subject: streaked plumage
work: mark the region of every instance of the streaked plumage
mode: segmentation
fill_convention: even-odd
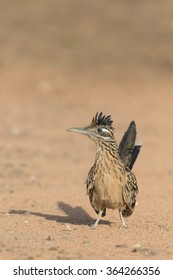
[[[86,182],[87,193],[92,207],[98,215],[98,217],[94,225],[95,228],[99,221],[106,213],[106,209],[118,209],[122,225],[122,226],[126,226],[123,217],[129,217],[133,212],[135,207],[138,188],[136,178],[131,170],[140,150],[141,145],[135,145],[136,135],[136,126],[134,121],[131,122],[118,147],[114,135],[114,128],[112,124],[111,116],[106,116],[101,113],[97,113],[89,126],[82,128],[71,128],[70,131],[81,133],[90,137],[96,144],[96,153],[95,162],[88,174]]]

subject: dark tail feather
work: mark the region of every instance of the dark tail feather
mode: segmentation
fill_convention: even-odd
[[[121,158],[123,162],[126,167],[130,167],[128,166],[130,165],[133,152],[134,146],[135,146],[136,134],[136,125],[134,121],[132,121],[129,126],[126,132],[125,132],[123,137],[119,145],[119,153]]]
[[[134,147],[132,154],[130,165],[129,164],[129,169],[132,170],[134,164],[137,158],[140,151],[142,145],[140,144],[136,144]]]

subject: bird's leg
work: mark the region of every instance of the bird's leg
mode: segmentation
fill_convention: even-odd
[[[127,228],[127,224],[126,226],[124,219],[122,215],[122,213],[123,212],[119,211],[119,214],[121,222],[122,227]]]
[[[91,226],[94,228],[96,228],[102,216],[103,212],[104,211],[100,210],[99,211],[96,222],[95,221],[94,225]]]

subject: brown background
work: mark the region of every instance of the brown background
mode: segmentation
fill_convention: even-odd
[[[18,0],[0,0],[0,11],[0,259],[173,259],[173,208],[172,204],[173,192],[173,169],[172,165],[173,153],[172,135],[173,99],[173,1],[150,0],[146,1],[97,0],[93,1],[67,0],[32,0],[28,1]],[[144,145],[134,168],[138,180],[139,188],[138,204],[133,215],[127,219],[128,229],[119,228],[120,223],[117,211],[107,211],[107,215],[100,223],[95,231],[88,226],[93,223],[96,216],[88,201],[85,189],[85,177],[94,160],[95,150],[94,144],[86,137],[65,132],[68,127],[87,125],[98,110],[112,116],[116,130],[116,138],[118,143],[132,118],[136,121],[138,130],[138,141]]]

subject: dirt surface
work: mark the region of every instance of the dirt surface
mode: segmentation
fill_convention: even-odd
[[[148,1],[141,3],[137,1],[90,1],[82,2],[78,0],[58,1],[51,0],[15,1],[1,1],[0,20],[0,181],[0,259],[173,259],[173,184],[173,169],[172,165],[173,153],[172,139],[173,135],[173,109],[172,77],[173,71],[173,3],[169,1]],[[116,129],[116,138],[118,143],[132,118],[137,122],[138,140],[144,145],[134,168],[139,187],[138,204],[132,216],[127,219],[128,229],[119,228],[120,223],[117,211],[109,210],[95,231],[90,227],[96,217],[86,195],[85,184],[87,173],[94,161],[95,153],[95,144],[83,136],[65,132],[68,127],[87,125],[98,110],[111,115]]]

